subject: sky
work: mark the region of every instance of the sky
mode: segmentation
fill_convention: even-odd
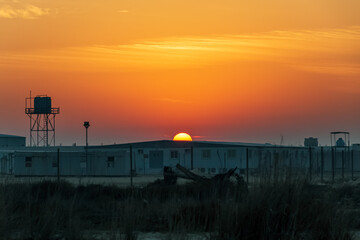
[[[232,141],[280,144],[282,138],[285,145],[302,145],[305,137],[318,137],[320,145],[330,145],[330,131],[349,131],[352,143],[360,143],[360,29],[360,0],[225,0],[221,1],[215,0],[76,0],[0,0],[0,133],[19,135],[29,137],[29,119],[25,114],[25,98],[31,94],[52,96],[53,107],[60,107],[60,113],[56,118],[56,143],[64,145],[85,145],[85,130],[82,125],[84,121],[90,121],[89,144],[107,144],[168,139],[180,132],[187,132],[197,141]]]

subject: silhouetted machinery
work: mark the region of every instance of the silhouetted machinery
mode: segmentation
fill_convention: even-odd
[[[175,172],[173,171],[171,167],[169,167],[165,166],[164,169],[164,173],[163,171],[164,177],[164,183],[167,184],[171,185],[176,184],[177,180],[177,176]]]

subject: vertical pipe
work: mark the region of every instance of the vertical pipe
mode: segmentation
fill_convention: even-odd
[[[57,180],[59,184],[60,181],[60,150],[58,147],[57,152]]]
[[[333,146],[331,150],[332,152],[332,159],[331,157],[332,163],[332,181],[334,184],[335,180],[335,153],[334,148]]]
[[[192,145],[191,147],[191,170],[193,170],[194,156],[194,149]]]
[[[250,149],[246,148],[246,175],[247,183],[249,183],[249,150]]]
[[[324,170],[324,154],[323,147],[321,147],[321,170],[320,168],[321,174],[321,182],[325,181],[324,180],[323,176]]]
[[[133,160],[132,162],[133,154],[132,145],[130,145],[130,183],[132,188],[133,184],[133,169],[132,164]]]
[[[344,181],[344,175],[345,161],[345,152],[343,149],[342,154],[342,181]]]
[[[312,150],[310,146],[309,148],[309,178],[311,182],[312,180]]]

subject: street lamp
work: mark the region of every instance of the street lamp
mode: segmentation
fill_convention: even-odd
[[[86,149],[88,146],[88,129],[90,126],[89,122],[87,121],[85,121],[83,125],[86,129]]]
[[[86,145],[85,149],[86,153],[86,165],[88,161],[88,129],[90,126],[89,121],[85,121],[83,125],[85,127],[86,131]]]

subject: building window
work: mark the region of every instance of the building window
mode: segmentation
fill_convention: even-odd
[[[108,157],[107,162],[107,167],[110,168],[114,168],[115,159],[112,155],[111,157]]]
[[[236,150],[234,149],[229,149],[227,152],[228,159],[229,158],[236,158]]]
[[[178,159],[179,157],[179,152],[177,151],[171,151],[171,159]]]
[[[26,157],[25,160],[25,167],[29,168],[32,167],[32,157]]]
[[[52,159],[52,166],[53,168],[57,168],[57,159]]]
[[[144,154],[144,153],[143,149],[138,149],[138,154]]]
[[[204,150],[203,149],[202,154],[203,159],[210,159],[211,157],[211,150]]]

